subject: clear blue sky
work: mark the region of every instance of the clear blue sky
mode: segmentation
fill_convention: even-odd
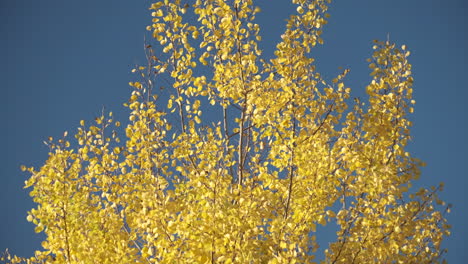
[[[65,131],[74,132],[81,119],[90,120],[99,115],[103,105],[123,121],[128,120],[122,104],[129,96],[128,82],[133,80],[129,70],[137,63],[143,63],[143,39],[146,25],[150,24],[149,0],[44,0],[40,1],[18,0],[0,0],[1,65],[0,76],[2,93],[0,134],[4,142],[0,159],[0,252],[8,247],[13,253],[29,257],[39,247],[42,236],[34,233],[32,224],[26,222],[26,212],[35,206],[22,186],[28,175],[18,170],[21,164],[39,167],[47,158],[47,147],[41,142],[49,136],[58,137]],[[410,61],[414,67],[416,111],[412,118],[414,125],[412,132],[414,138],[409,150],[427,163],[418,185],[430,186],[443,181],[447,184],[441,198],[455,205],[448,219],[453,226],[452,233],[444,245],[450,249],[446,259],[451,263],[464,263],[468,257],[468,229],[465,224],[468,217],[467,197],[468,187],[468,174],[465,166],[468,158],[468,106],[468,85],[467,24],[468,2],[464,0],[335,0],[330,7],[331,19],[324,32],[325,45],[314,51],[319,71],[330,78],[339,72],[338,67],[349,67],[351,71],[347,79],[356,96],[362,96],[369,78],[366,60],[371,54],[372,39],[386,40],[388,33],[391,40],[399,44],[406,44],[411,51]],[[287,0],[263,0],[257,1],[264,11],[258,16],[264,38],[262,45],[270,56],[283,28],[284,20],[292,9]]]

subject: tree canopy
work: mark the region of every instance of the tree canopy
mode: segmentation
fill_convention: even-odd
[[[130,85],[134,89],[126,106],[130,111],[128,122],[114,120],[112,113],[104,113],[90,124],[81,121],[74,141],[69,141],[66,131],[62,139],[46,141],[50,151],[48,159],[40,169],[22,167],[32,175],[25,183],[37,206],[28,213],[27,220],[35,224],[37,232],[44,232],[43,250],[26,259],[7,254],[4,258],[13,263],[370,263],[437,263],[443,261],[442,239],[450,233],[444,215],[450,208],[436,196],[444,185],[414,191],[411,183],[418,178],[423,163],[407,152],[411,123],[407,115],[413,112],[411,64],[407,60],[410,53],[406,48],[387,41],[375,41],[369,63],[372,80],[366,88],[368,100],[350,97],[351,89],[344,84],[347,70],[328,81],[315,69],[311,48],[322,43],[321,34],[328,17],[329,0],[292,0],[297,6],[296,12],[290,16],[272,59],[263,58],[259,43],[261,39],[254,16],[261,10],[250,0],[198,0],[194,1],[166,0],[151,4],[152,24],[147,27],[153,37],[145,46],[146,64],[133,69],[137,77]],[[328,225],[337,230],[334,241],[321,241],[317,231]]]

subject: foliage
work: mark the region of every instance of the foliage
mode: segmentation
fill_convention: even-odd
[[[27,219],[36,225],[36,232],[46,233],[43,249],[28,259],[6,256],[11,262],[50,263],[314,263],[319,247],[318,230],[327,225],[337,229],[335,241],[320,246],[325,248],[323,263],[434,263],[442,260],[441,240],[449,231],[443,215],[445,204],[436,197],[442,186],[412,193],[411,182],[419,177],[420,162],[405,151],[410,136],[408,114],[413,111],[411,65],[406,61],[410,51],[391,43],[376,41],[370,64],[372,80],[367,87],[368,103],[350,99],[350,89],[343,83],[347,70],[328,82],[315,69],[310,49],[322,42],[321,31],[326,21],[328,0],[293,0],[298,11],[287,20],[287,28],[271,60],[261,58],[259,27],[253,20],[260,10],[249,0],[196,0],[192,5],[166,0],[151,5],[153,22],[148,28],[162,52],[148,44],[145,50],[148,64],[134,69],[141,80],[129,84],[134,88],[127,106],[131,111],[123,142],[117,137],[120,123],[113,120],[112,113],[103,115],[88,127],[82,120],[75,136],[78,143],[71,147],[67,138],[45,142],[50,148],[49,158],[40,169],[26,168],[32,175],[25,183],[38,206],[29,212]]]

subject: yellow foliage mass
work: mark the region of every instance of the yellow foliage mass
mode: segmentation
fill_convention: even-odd
[[[310,50],[322,41],[320,36],[327,17],[328,0],[293,0],[298,11],[290,17],[273,59],[265,60],[261,58],[259,26],[253,22],[260,9],[250,0],[197,0],[188,5],[179,0],[166,0],[151,4],[153,24],[148,27],[160,49],[146,48],[148,64],[137,68],[141,80],[129,84],[134,88],[127,106],[132,111],[121,142],[118,136],[120,123],[103,114],[93,126],[86,127],[83,120],[75,137],[79,144],[71,144],[63,139],[48,143],[51,155],[40,169],[24,168],[32,174],[26,184],[38,206],[29,212],[27,219],[36,225],[36,232],[45,232],[44,249],[28,259],[8,256],[10,263],[342,263],[435,263],[441,261],[441,241],[448,231],[443,209],[444,203],[437,198],[439,187],[410,194],[411,182],[419,177],[420,162],[406,151],[411,123],[406,115],[413,110],[411,66],[407,61],[408,51],[388,42],[376,42],[370,64],[372,80],[366,89],[370,100],[365,104],[358,99],[350,100],[350,89],[345,83],[346,70],[331,81],[324,80],[315,69]],[[330,224],[337,224],[336,239],[330,243],[320,245],[317,229]],[[315,258],[320,247],[326,255],[322,261]]]

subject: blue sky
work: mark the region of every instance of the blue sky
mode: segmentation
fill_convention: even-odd
[[[1,0],[0,5],[0,44],[2,101],[0,105],[2,121],[0,132],[6,146],[2,148],[0,160],[0,251],[8,247],[12,253],[27,256],[40,247],[41,235],[34,234],[33,225],[26,221],[26,212],[35,206],[22,186],[28,175],[19,170],[21,164],[39,167],[47,158],[47,147],[41,142],[50,136],[59,137],[66,130],[73,133],[81,119],[90,120],[99,115],[103,107],[114,112],[118,120],[128,120],[122,103],[126,101],[130,92],[128,82],[134,80],[129,70],[137,63],[143,63],[143,43],[146,25],[150,24],[149,0],[45,0],[39,1],[17,0]],[[338,66],[352,69],[346,81],[353,90],[353,96],[363,96],[365,87],[370,79],[366,61],[371,53],[372,39],[389,39],[400,45],[405,43],[411,52],[410,61],[413,65],[416,111],[412,118],[414,125],[412,133],[414,139],[409,148],[413,155],[427,162],[417,186],[436,185],[443,180],[447,185],[441,197],[455,206],[448,218],[454,229],[444,245],[450,250],[446,257],[449,263],[463,263],[468,257],[468,233],[465,222],[468,217],[467,197],[468,175],[465,166],[468,156],[468,113],[467,109],[468,87],[466,83],[468,55],[467,15],[468,3],[464,0],[356,0],[352,1],[336,0],[330,6],[331,17],[324,34],[325,45],[312,52],[317,59],[317,68],[328,79],[339,73]],[[270,56],[283,28],[283,22],[293,8],[286,0],[258,0],[263,11],[259,16],[265,54]]]

